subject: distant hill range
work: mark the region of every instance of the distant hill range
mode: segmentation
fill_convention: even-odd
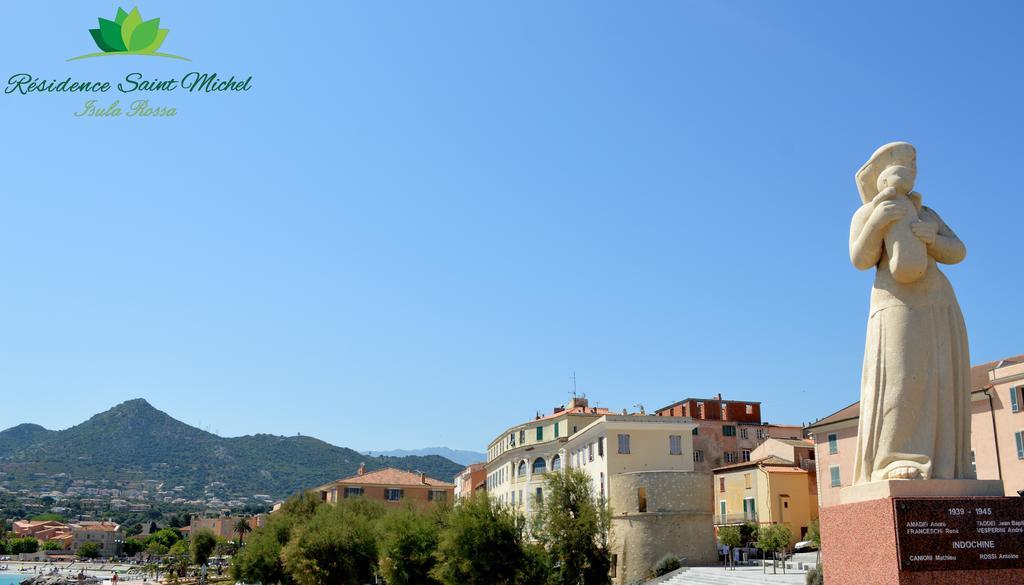
[[[451,449],[446,447],[429,447],[427,448],[407,450],[401,449],[386,451],[369,451],[364,454],[375,456],[380,455],[392,457],[421,456],[429,456],[434,455],[443,457],[464,466],[467,466],[473,463],[486,462],[486,454],[481,452]]]
[[[105,479],[156,480],[164,482],[166,490],[181,485],[184,497],[198,497],[213,482],[223,482],[224,486],[217,490],[236,495],[268,494],[281,499],[302,490],[356,473],[360,463],[365,463],[368,471],[388,467],[422,472],[431,477],[450,482],[464,466],[439,455],[409,456],[369,456],[307,436],[278,436],[262,434],[230,438],[221,437],[180,422],[141,399],[125,402],[78,425],[62,431],[52,431],[35,424],[22,424],[0,432],[0,471],[9,485],[25,485],[63,472],[73,479]]]

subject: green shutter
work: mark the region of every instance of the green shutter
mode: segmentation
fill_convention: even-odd
[[[1018,459],[1024,459],[1024,431],[1017,431],[1015,435],[1017,450]]]
[[[1011,387],[1010,390],[1011,408],[1012,412],[1020,412],[1019,401],[1019,393],[1020,395],[1019,387]]]
[[[537,427],[536,428],[536,440],[538,441],[542,441],[543,439],[543,426],[539,426]]]
[[[554,422],[554,437],[557,438],[560,436],[559,433],[559,427],[558,422]]]

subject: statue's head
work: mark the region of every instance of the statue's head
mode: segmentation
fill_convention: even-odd
[[[894,142],[885,145],[876,150],[869,159],[856,174],[855,179],[862,202],[866,204],[872,201],[879,191],[879,178],[883,171],[894,166],[903,167],[909,171],[909,179],[912,186],[917,172],[916,159],[916,149],[908,142]]]
[[[915,176],[913,170],[907,167],[900,165],[892,165],[885,168],[879,175],[876,184],[877,189],[879,192],[891,187],[895,188],[897,194],[902,195],[909,194],[913,188]]]

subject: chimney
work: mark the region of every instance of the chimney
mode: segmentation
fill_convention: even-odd
[[[426,477],[425,473],[421,472],[420,473],[420,480],[422,484],[427,484]]]
[[[357,474],[357,475],[361,476],[365,474],[366,470],[365,467],[365,463],[361,463],[358,469]]]

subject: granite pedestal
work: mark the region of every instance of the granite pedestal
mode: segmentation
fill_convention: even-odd
[[[824,578],[829,585],[959,585],[1024,583],[1024,498],[1005,498],[1001,481],[947,480],[905,480],[878,482],[844,488],[840,494],[841,504],[821,509],[820,516]]]

